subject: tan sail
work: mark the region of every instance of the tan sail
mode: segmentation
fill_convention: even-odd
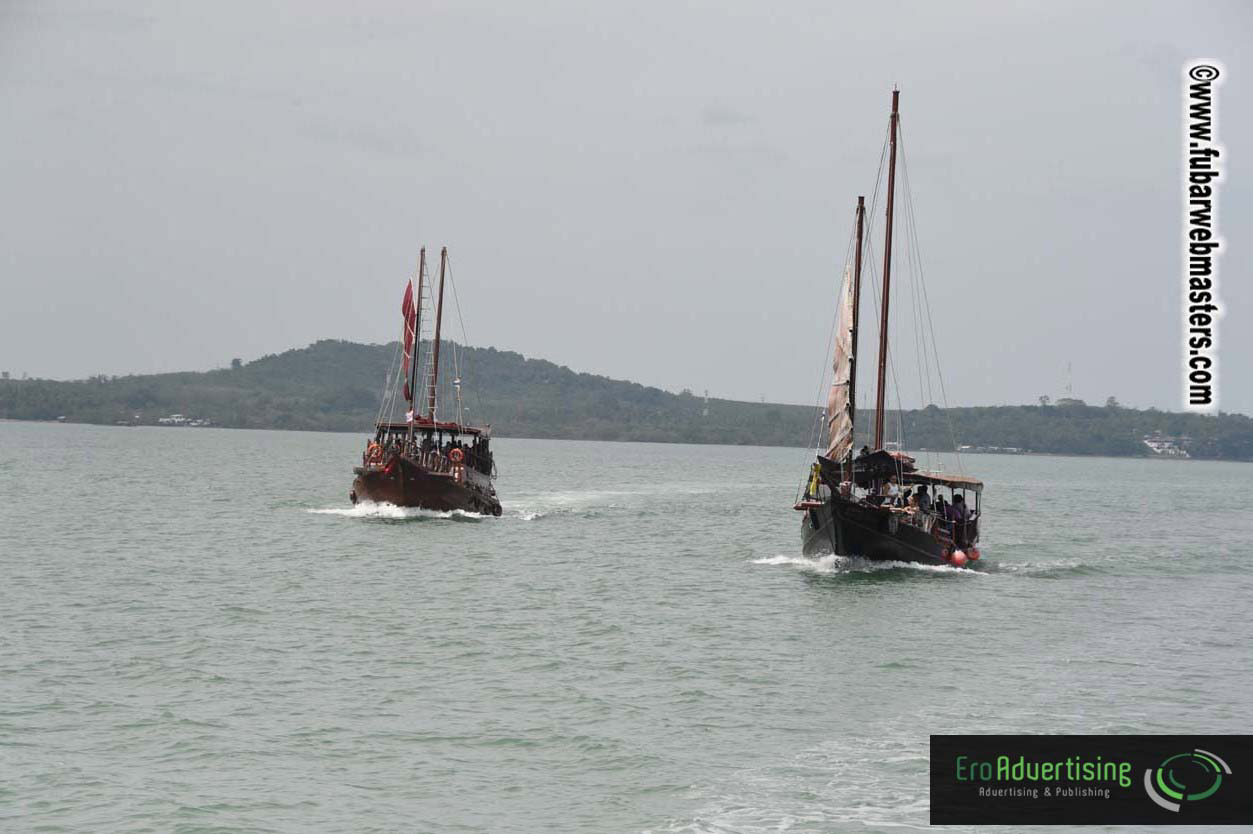
[[[849,397],[853,352],[853,321],[854,287],[850,270],[846,268],[836,325],[836,335],[833,368],[834,374],[827,407],[829,444],[826,454],[827,459],[842,462],[851,450],[853,443],[853,405]]]

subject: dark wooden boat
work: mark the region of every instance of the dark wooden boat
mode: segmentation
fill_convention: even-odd
[[[801,527],[803,552],[808,555],[831,553],[874,560],[965,566],[981,557],[978,547],[981,507],[982,482],[965,474],[919,471],[914,458],[889,448],[884,436],[885,403],[899,103],[899,91],[893,91],[890,121],[884,259],[880,310],[876,405],[874,413],[873,444],[853,455],[858,326],[864,245],[865,197],[858,197],[855,219],[855,252],[851,271],[846,270],[837,317],[833,379],[824,419],[825,451],[818,454],[794,509],[803,513]],[[897,491],[908,489],[927,496],[923,506],[901,506]],[[941,503],[945,490],[950,496]]]
[[[910,456],[879,451],[852,459],[852,481],[845,479],[848,469],[821,455],[818,465],[819,487],[805,495],[795,507],[807,513],[802,522],[802,550],[807,555],[831,553],[864,557],[871,560],[963,565],[979,557],[979,507],[982,484],[970,476],[917,471]],[[910,511],[906,508],[894,506],[873,493],[890,476],[897,475],[902,486],[927,486],[930,494],[945,488],[963,496],[963,502],[974,506],[965,520],[948,519],[935,512]],[[974,495],[972,502],[964,496]]]
[[[441,251],[439,286],[434,309],[434,333],[423,356],[422,322],[427,294],[425,249],[421,250],[415,291],[414,281],[407,285],[403,303],[403,362],[397,375],[389,379],[373,437],[368,440],[361,465],[354,468],[355,477],[350,494],[352,502],[367,501],[446,512],[455,510],[500,516],[503,511],[493,484],[495,465],[490,446],[490,426],[471,425],[462,420],[461,381],[459,371],[454,380],[456,420],[439,420],[440,350],[445,279],[448,268],[447,248]],[[401,400],[408,406],[403,421],[389,420],[388,416]],[[427,414],[419,414],[415,395],[418,390],[426,390]],[[418,367],[424,367],[420,381]]]

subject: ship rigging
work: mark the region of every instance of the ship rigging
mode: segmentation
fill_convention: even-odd
[[[442,331],[446,283],[453,285],[453,301],[457,301],[446,247],[441,250],[438,286],[434,288],[427,276],[426,249],[421,249],[416,277],[407,283],[401,306],[403,324],[402,338],[393,361],[384,385],[384,392],[373,436],[369,438],[359,466],[355,467],[350,499],[443,511],[457,510],[499,516],[503,512],[493,484],[496,468],[490,445],[490,425],[474,425],[466,422],[462,390],[461,358],[457,343],[451,343],[451,372],[452,414],[445,416],[441,410],[450,392],[441,388],[441,372],[449,357],[441,364]],[[430,326],[433,312],[433,330],[427,340],[423,328]],[[403,418],[397,419],[396,412],[403,409]]]
[[[957,457],[958,473],[918,469],[917,460],[899,450],[904,448],[904,425],[898,408],[896,442],[886,438],[888,386],[890,377],[900,403],[899,381],[889,339],[898,160],[900,154],[905,208],[902,217],[909,288],[916,329],[915,347],[920,398],[932,404],[937,385],[947,413],[948,405],[920,259],[913,202],[901,146],[899,91],[894,89],[887,136],[872,199],[870,217],[877,205],[885,157],[887,168],[882,287],[876,295],[873,280],[869,282],[879,314],[875,397],[867,443],[855,454],[856,403],[862,272],[873,272],[873,253],[865,197],[858,197],[845,272],[838,299],[830,349],[832,380],[815,426],[815,456],[793,507],[802,513],[802,544],[805,554],[835,553],[881,561],[904,561],[964,566],[981,557],[977,544],[982,518],[982,482],[965,474]],[[948,423],[956,453],[956,433]]]

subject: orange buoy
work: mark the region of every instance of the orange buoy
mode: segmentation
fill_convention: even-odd
[[[966,553],[970,561],[977,561],[980,557],[980,550],[976,547],[973,546],[967,549]]]
[[[960,550],[956,550],[952,555],[951,564],[958,567],[962,567],[966,565],[968,560],[966,553]]]

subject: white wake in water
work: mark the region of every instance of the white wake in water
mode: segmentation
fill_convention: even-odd
[[[637,494],[625,491],[587,490],[565,490],[548,492],[525,492],[513,495],[505,507],[505,515],[524,521],[533,521],[554,516],[593,516],[606,510],[619,509],[623,504],[623,497]]]
[[[792,566],[806,572],[825,575],[832,575],[844,573],[868,573],[895,570],[911,570],[947,574],[977,575],[984,576],[984,572],[968,568],[959,568],[948,565],[933,565],[909,562],[869,560],[859,557],[828,555],[814,558],[802,556],[783,555],[752,560],[752,564],[767,565],[783,565]]]
[[[475,521],[492,518],[493,516],[460,510],[437,511],[420,508],[402,507],[387,503],[361,502],[352,507],[310,508],[304,511],[313,514],[362,519],[411,520],[421,519]],[[505,507],[504,517],[527,521],[532,521],[550,514],[542,510],[515,510]]]
[[[609,512],[651,511],[657,500],[675,497],[683,498],[712,494],[725,490],[718,486],[695,483],[637,485],[630,488],[609,490],[599,489],[581,489],[510,493],[505,509],[506,516],[525,521],[531,521],[558,516],[577,516],[589,518]]]
[[[686,496],[707,494],[715,490],[699,485],[685,484],[673,485],[665,484],[618,490],[565,490],[511,494],[504,506],[504,518],[529,522],[557,516],[594,517],[608,511],[619,511],[645,508],[649,500],[672,495]],[[349,508],[306,509],[310,513],[354,518],[398,520],[427,518],[432,519],[446,519],[451,518],[477,520],[491,517],[463,511],[440,512],[381,503],[362,502]]]
[[[477,520],[490,517],[485,515],[461,510],[437,511],[422,508],[404,507],[386,503],[361,502],[349,508],[335,508],[307,509],[306,512],[322,515],[330,515],[351,518],[404,520],[411,519],[454,519]]]

